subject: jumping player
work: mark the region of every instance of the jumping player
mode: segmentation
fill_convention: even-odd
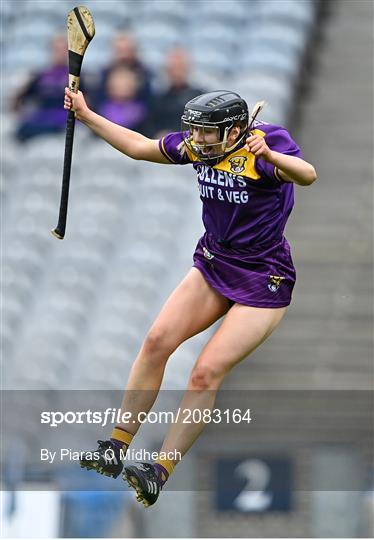
[[[134,159],[166,164],[192,164],[196,172],[202,202],[205,233],[198,243],[193,258],[193,267],[168,299],[146,337],[132,367],[121,407],[122,411],[131,412],[132,421],[115,426],[109,441],[100,441],[95,454],[87,451],[80,465],[115,478],[122,472],[123,466],[121,459],[139,428],[138,412],[149,412],[159,392],[167,360],[181,343],[209,327],[224,315],[221,325],[202,350],[191,372],[186,392],[180,409],[212,409],[218,388],[231,369],[255,350],[276,328],[290,303],[295,280],[295,272],[288,243],[283,234],[286,223],[293,206],[293,185],[309,186],[317,179],[314,167],[303,159],[300,149],[284,128],[257,120],[250,131],[247,103],[237,94],[229,91],[215,91],[198,96],[187,103],[183,114],[181,131],[164,136],[161,140],[152,140],[132,131],[114,124],[89,109],[81,92],[77,95],[66,89],[64,107],[75,111],[76,118],[118,150]],[[153,505],[178,460],[159,459],[154,463],[143,463],[138,466],[125,466],[123,476],[136,491],[138,500],[146,506]],[[180,423],[171,424],[159,455],[184,455],[203,430],[205,423]]]

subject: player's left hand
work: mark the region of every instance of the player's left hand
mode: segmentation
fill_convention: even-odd
[[[258,135],[251,134],[246,140],[245,148],[256,156],[262,158],[266,161],[271,161],[271,151],[265,141],[265,138]]]

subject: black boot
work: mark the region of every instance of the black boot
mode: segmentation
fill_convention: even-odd
[[[93,451],[83,452],[80,461],[81,467],[90,470],[94,470],[99,473],[116,479],[122,471],[123,467],[122,460],[125,456],[127,448],[126,444],[120,451],[111,441],[102,441],[97,441],[99,445],[97,450]]]
[[[128,482],[129,486],[135,489],[138,501],[143,503],[147,507],[153,505],[157,500],[162,487],[162,485],[159,479],[156,468],[152,464],[146,463],[140,463],[139,466],[127,466],[124,468],[123,479]]]

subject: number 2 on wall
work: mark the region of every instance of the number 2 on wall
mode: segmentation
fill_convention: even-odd
[[[240,493],[238,494],[233,503],[235,507],[244,512],[259,511],[264,511],[271,506],[273,495],[270,493],[265,491],[269,483],[270,477],[270,467],[264,462],[257,459],[249,459],[239,464],[236,468],[234,474],[242,479],[245,479],[246,483]]]

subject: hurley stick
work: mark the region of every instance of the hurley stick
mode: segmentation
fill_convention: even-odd
[[[265,105],[265,101],[258,101],[254,106],[251,113],[251,121],[248,128],[248,131],[249,133],[252,128],[253,124],[256,118]]]
[[[95,25],[91,14],[87,8],[83,6],[79,6],[70,11],[67,18],[68,54],[69,82],[69,87],[71,91],[78,93],[81,68],[85,52],[90,42],[95,34]],[[63,172],[59,216],[58,223],[55,229],[51,231],[54,236],[60,239],[64,238],[65,234],[67,215],[73,144],[74,137],[75,117],[74,111],[70,110],[67,119]]]

